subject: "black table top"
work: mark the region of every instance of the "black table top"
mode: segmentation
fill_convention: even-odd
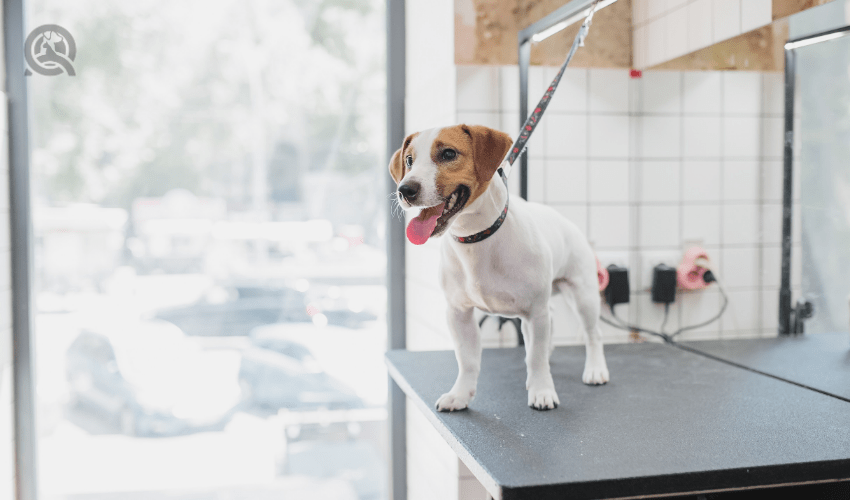
[[[553,375],[562,405],[548,413],[531,410],[526,404],[524,349],[485,349],[477,395],[466,412],[439,413],[434,410],[435,400],[450,388],[458,371],[452,351],[423,352],[393,351],[386,353],[390,374],[495,499],[602,498],[679,493],[850,478],[850,403],[674,347],[653,343],[605,346],[612,382],[595,388],[580,383],[584,360],[584,347],[557,347],[552,356]]]
[[[763,339],[704,341],[682,342],[680,345],[798,384],[842,398],[850,401],[850,334],[845,332],[794,336]]]

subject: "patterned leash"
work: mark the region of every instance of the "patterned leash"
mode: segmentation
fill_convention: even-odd
[[[504,183],[508,186],[507,178],[510,172],[510,168],[525,148],[529,138],[538,124],[556,89],[566,68],[579,47],[584,45],[584,40],[587,35],[595,11],[601,0],[597,0],[591,7],[589,13],[585,19],[573,43],[570,51],[559,71],[531,115],[527,119],[518,137],[514,143],[497,171]],[[469,244],[480,242],[490,237],[501,227],[507,216],[509,205],[509,196],[508,194],[504,208],[497,220],[489,227],[472,235],[464,236],[452,236],[458,243]]]
[[[508,166],[505,176],[510,175],[510,168],[525,149],[528,141],[549,104],[551,98],[558,86],[564,72],[579,47],[584,46],[584,41],[589,31],[593,16],[601,0],[597,0],[592,6],[579,31],[563,64],[536,107],[525,122],[518,137],[509,151],[503,162],[508,161]]]

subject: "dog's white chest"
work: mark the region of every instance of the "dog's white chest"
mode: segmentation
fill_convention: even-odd
[[[444,252],[442,264],[443,268],[443,283],[447,298],[457,304],[464,304],[476,307],[486,312],[506,316],[521,315],[528,312],[532,301],[536,299],[540,288],[547,285],[528,282],[530,275],[538,274],[532,270],[511,262],[508,256],[494,251],[482,252],[480,248],[472,249],[461,248],[459,252]]]

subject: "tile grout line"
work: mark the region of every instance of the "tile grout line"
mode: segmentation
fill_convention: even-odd
[[[766,328],[764,319],[765,303],[765,293],[763,290],[763,261],[765,234],[765,226],[764,213],[765,209],[763,191],[764,193],[765,135],[765,128],[767,120],[761,117],[759,131],[759,162],[757,187],[758,213],[758,232],[759,238],[756,259],[756,283],[760,291],[758,292],[757,323],[763,335]],[[765,107],[765,88],[766,82],[764,73],[759,76],[760,83],[759,110],[763,111]],[[743,2],[741,3],[742,13],[742,24],[743,22]]]
[[[724,267],[725,243],[725,204],[724,193],[725,171],[726,161],[724,155],[725,155],[724,126],[726,122],[725,109],[725,78],[722,73],[720,76],[720,106],[721,114],[719,135],[720,139],[719,143],[720,151],[719,171],[718,198],[721,204],[719,218],[719,254],[721,267]],[[717,324],[717,338],[722,339],[724,334],[723,321],[724,317],[719,317]],[[721,276],[723,276],[724,269],[721,268]],[[715,6],[712,3],[712,12]]]
[[[687,251],[684,247],[685,240],[684,215],[684,192],[683,181],[684,173],[685,137],[685,112],[684,108],[685,88],[685,73],[681,72],[679,76],[679,83],[680,87],[679,91],[680,129],[680,153],[678,170],[679,180],[678,212],[679,218],[679,239],[682,250]],[[682,318],[684,314],[684,304],[682,300],[677,304],[678,314],[678,328],[682,328]]]
[[[586,230],[586,234],[589,234],[591,230],[591,169],[589,157],[590,139],[589,121],[591,112],[590,108],[591,102],[591,69],[584,69],[585,75],[585,103],[584,110],[586,125],[586,151],[583,159],[584,163],[586,191],[585,196],[586,211],[585,216]]]

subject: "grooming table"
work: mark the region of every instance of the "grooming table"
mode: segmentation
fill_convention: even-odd
[[[453,351],[420,352],[390,351],[385,355],[391,376],[495,499],[583,499],[688,494],[769,486],[808,484],[808,488],[845,487],[848,483],[822,482],[850,479],[850,403],[842,400],[669,345],[645,343],[605,346],[612,381],[605,386],[589,387],[580,382],[584,364],[584,346],[555,348],[551,369],[562,405],[554,411],[538,412],[526,406],[524,348],[484,350],[477,396],[467,411],[440,414],[433,409],[436,399],[453,385],[457,370]]]
[[[850,333],[839,333],[816,334],[765,339],[731,340],[688,342],[681,342],[679,345],[815,390],[823,392],[850,401]]]

